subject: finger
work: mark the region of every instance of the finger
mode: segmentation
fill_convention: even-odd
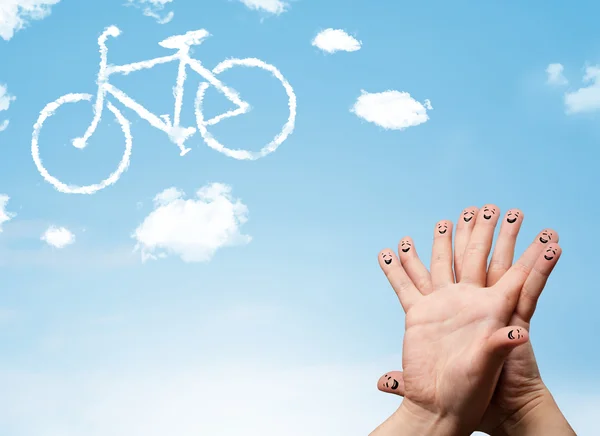
[[[537,260],[540,255],[550,242],[548,241],[558,241],[559,237],[557,232],[551,229],[545,229],[538,234],[533,242],[516,262],[493,286],[500,292],[505,292],[511,303],[507,309],[511,311],[515,310],[516,306],[521,290],[532,271]]]
[[[463,260],[465,251],[473,230],[479,210],[477,207],[472,206],[464,209],[457,223],[455,238],[454,257],[454,269],[456,277],[456,282],[460,281]]]
[[[545,247],[535,263],[531,272],[525,282],[520,293],[515,313],[525,322],[529,322],[534,313],[539,298],[544,288],[549,276],[556,265],[562,253],[561,247],[556,243],[552,243]]]
[[[488,338],[486,346],[486,351],[498,361],[503,361],[514,348],[525,343],[529,340],[529,334],[527,330],[519,326],[509,326],[500,329],[495,332]]]
[[[400,261],[402,266],[413,283],[421,293],[421,294],[426,295],[433,291],[431,279],[429,272],[419,257],[411,237],[405,237],[399,242],[398,250]]]
[[[380,391],[397,395],[404,396],[405,392],[405,387],[403,377],[403,373],[400,371],[393,371],[384,375],[378,380],[377,387]]]
[[[513,263],[514,253],[517,237],[524,218],[523,212],[518,209],[510,209],[505,216],[502,222],[499,234],[490,263],[487,273],[486,284],[489,287],[493,285],[506,273]]]
[[[431,261],[431,278],[434,291],[449,284],[454,283],[454,276],[452,266],[452,222],[446,220],[442,220],[437,223],[434,230],[434,238]]]
[[[485,205],[478,213],[475,225],[465,251],[462,268],[461,278],[461,282],[470,283],[485,287],[486,277],[487,261],[491,248],[493,238],[494,230],[498,220],[499,212],[499,208],[494,205]]]
[[[418,298],[422,296],[418,290],[414,285],[402,267],[399,260],[392,250],[387,249],[380,252],[379,261],[381,267],[391,285],[398,297],[403,307],[405,312],[408,312],[409,308],[416,302]]]

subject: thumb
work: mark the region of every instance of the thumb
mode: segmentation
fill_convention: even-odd
[[[503,361],[514,348],[525,343],[529,340],[529,335],[527,330],[519,326],[508,326],[498,330],[488,338],[488,349],[491,354],[496,356],[499,360]]]
[[[405,387],[404,383],[403,374],[401,371],[393,371],[385,374],[378,380],[377,387],[380,391],[393,394],[400,396],[404,396],[405,392]]]

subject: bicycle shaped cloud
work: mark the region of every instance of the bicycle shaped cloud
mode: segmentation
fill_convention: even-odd
[[[263,157],[277,149],[293,131],[296,117],[296,99],[293,89],[276,67],[254,58],[238,59],[229,59],[220,63],[211,71],[204,67],[201,62],[190,57],[189,53],[192,46],[200,44],[210,34],[203,29],[169,37],[159,43],[162,47],[177,50],[175,54],[150,60],[118,66],[108,64],[106,42],[109,36],[116,37],[121,33],[117,27],[109,26],[98,39],[101,57],[100,69],[97,80],[98,89],[93,107],[94,117],[83,136],[73,140],[72,145],[80,149],[85,148],[89,139],[95,132],[100,122],[105,105],[117,120],[125,137],[125,151],[116,170],[100,183],[84,186],[67,185],[50,174],[43,165],[39,153],[39,136],[45,120],[54,114],[57,109],[64,104],[92,100],[93,94],[67,94],[46,105],[34,126],[32,141],[32,153],[33,159],[42,176],[58,190],[65,193],[91,194],[116,182],[129,165],[132,148],[132,139],[129,122],[123,115],[106,97],[112,97],[147,121],[154,127],[166,133],[172,142],[179,146],[181,157],[191,150],[184,145],[187,140],[198,131],[208,146],[230,157],[242,160],[253,160]],[[257,67],[268,71],[283,84],[289,100],[289,119],[272,141],[258,151],[227,148],[216,140],[207,129],[225,119],[247,113],[250,109],[250,105],[242,100],[238,92],[224,84],[215,76],[235,66]],[[179,61],[178,73],[174,90],[175,104],[173,121],[166,115],[155,115],[109,82],[109,77],[114,74],[128,74],[132,72],[152,68],[156,65]],[[199,85],[195,101],[195,111],[197,127],[181,127],[180,120],[188,66],[205,80]],[[206,90],[212,85],[237,107],[235,109],[206,120],[203,113],[203,100]]]

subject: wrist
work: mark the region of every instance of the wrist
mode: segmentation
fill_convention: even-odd
[[[499,429],[492,434],[492,436],[526,436],[542,434],[549,436],[577,436],[560,410],[549,390],[544,387],[544,392],[530,401],[526,405],[503,422]]]
[[[368,436],[420,436],[424,435],[433,436],[457,436],[470,435],[471,431],[463,429],[459,419],[448,415],[441,415],[422,408],[406,399],[404,399],[401,405],[395,413],[372,433]]]

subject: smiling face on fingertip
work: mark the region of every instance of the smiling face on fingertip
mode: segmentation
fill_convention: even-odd
[[[467,223],[471,222],[475,216],[476,212],[476,210],[474,207],[470,207],[463,210],[462,217],[463,221]]]
[[[401,252],[405,253],[409,252],[412,247],[412,244],[410,239],[402,239],[400,243],[400,248]]]
[[[539,241],[545,244],[551,242],[555,241],[555,236],[554,232],[548,229],[544,229],[541,233],[539,237]]]
[[[557,253],[557,248],[554,246],[550,246],[545,250],[544,255],[544,259],[548,260],[546,261],[550,261],[552,260],[556,257]]]
[[[496,207],[495,207],[491,205],[485,205],[482,210],[482,214],[484,219],[489,220],[496,215],[497,211]]]
[[[382,382],[383,386],[387,388],[392,390],[396,390],[399,386],[399,382],[395,379],[387,374],[385,374],[382,378]]]
[[[446,234],[448,230],[450,227],[450,223],[447,221],[444,220],[439,222],[438,223],[436,226],[436,230],[437,234],[441,235]]]
[[[393,255],[391,251],[387,250],[386,250],[381,253],[381,257],[383,261],[386,265],[390,265],[392,263],[393,259]]]
[[[521,212],[516,209],[512,209],[507,212],[506,219],[507,223],[512,224],[516,223],[521,216]]]

